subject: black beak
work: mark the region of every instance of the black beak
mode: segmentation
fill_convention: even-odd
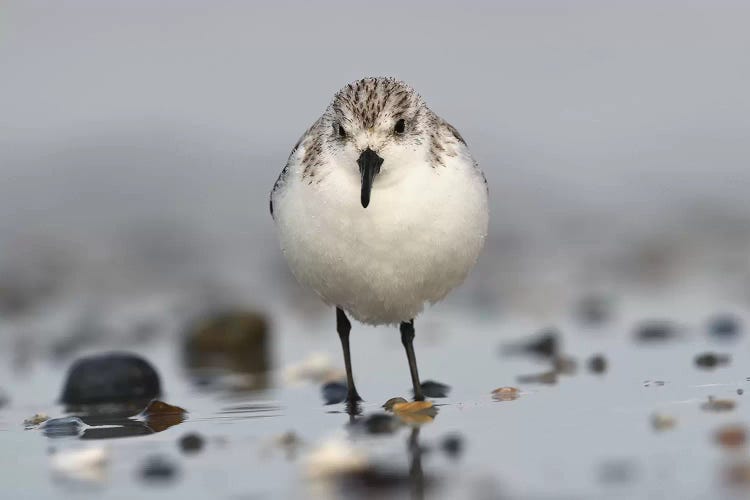
[[[384,160],[376,153],[368,147],[365,151],[362,152],[357,162],[358,163],[361,175],[361,205],[366,208],[369,204],[371,191],[374,178],[379,172],[382,164]]]

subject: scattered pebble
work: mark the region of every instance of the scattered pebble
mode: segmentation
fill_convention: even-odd
[[[153,400],[148,405],[140,414],[145,417],[150,417],[172,415],[183,415],[188,413],[186,410],[178,406],[172,405],[159,400]]]
[[[576,315],[581,323],[591,326],[599,326],[610,320],[612,316],[612,302],[609,298],[602,295],[589,295],[580,300],[576,307]]]
[[[701,406],[702,410],[718,412],[729,411],[735,409],[736,405],[735,401],[728,399],[716,399],[710,395],[707,402],[704,402]]]
[[[592,373],[597,374],[601,374],[607,372],[608,364],[606,358],[601,354],[597,354],[592,356],[588,359],[587,364],[588,370]]]
[[[437,408],[435,408],[432,402],[426,401],[413,401],[415,402],[398,403],[393,406],[393,412],[403,422],[412,425],[419,425],[431,422],[437,414]]]
[[[729,364],[732,358],[727,354],[720,354],[709,352],[698,355],[695,358],[695,365],[701,368],[712,369],[720,366]]]
[[[548,328],[540,332],[531,339],[514,345],[507,346],[504,350],[508,354],[520,353],[529,354],[547,358],[553,358],[558,356],[560,352],[560,334],[558,330],[554,328]]]
[[[450,390],[450,386],[432,380],[428,380],[421,383],[421,388],[423,393],[426,397],[439,398],[446,398]]]
[[[600,464],[599,469],[599,478],[601,482],[609,484],[621,484],[633,482],[636,476],[636,467],[633,461],[625,459],[614,459],[612,460],[608,460]]]
[[[149,362],[137,355],[125,353],[111,353],[81,358],[75,362],[68,372],[61,400],[64,404],[73,405],[80,405],[127,402],[134,401],[147,401],[159,396],[161,392],[160,380],[156,371]]]
[[[25,419],[23,423],[27,430],[38,426],[50,418],[49,416],[43,413],[38,413],[26,419]]]
[[[361,449],[355,447],[349,442],[337,436],[324,442],[309,453],[305,460],[307,476],[313,479],[329,479],[337,476],[365,471],[369,464],[367,456]]]
[[[392,411],[394,405],[400,403],[406,403],[408,402],[405,398],[401,397],[393,397],[395,398],[391,398],[382,405],[383,408],[389,411]]]
[[[267,378],[262,376],[271,369],[270,352],[270,337],[268,323],[264,315],[254,311],[232,310],[209,315],[196,321],[189,327],[185,337],[185,362],[190,369],[218,368],[238,373],[257,375],[247,381],[251,382],[251,386],[245,389],[263,389],[267,384]]]
[[[339,381],[334,382],[329,382],[323,385],[321,389],[322,395],[326,405],[338,404],[346,400],[348,393],[348,389],[347,384]]]
[[[6,393],[1,389],[0,390],[0,409],[1,409],[9,404],[10,400]]]
[[[106,479],[105,474],[105,469],[109,459],[109,454],[106,448],[102,447],[92,447],[80,449],[67,450],[54,453],[51,457],[51,465],[54,471],[72,479],[93,482],[100,482]]]
[[[666,382],[661,380],[657,380],[651,381],[652,380],[647,380],[643,382],[643,386],[646,387],[652,387],[652,386],[656,387],[660,387],[664,386]]]
[[[286,450],[290,458],[296,453],[297,449],[301,447],[304,443],[302,439],[293,431],[288,431],[274,438],[275,445]]]
[[[174,480],[178,474],[178,469],[175,463],[163,456],[153,456],[148,458],[141,468],[140,474],[141,478],[148,482],[166,482]]]
[[[681,335],[680,328],[674,322],[667,320],[648,320],[642,322],[636,326],[635,333],[635,339],[641,343],[661,342],[676,339]]]
[[[577,361],[572,357],[563,355],[559,355],[553,359],[553,363],[554,371],[559,374],[566,375],[574,375],[577,370]]]
[[[748,487],[750,484],[750,461],[744,458],[744,460],[730,464],[724,468],[724,475],[726,482],[735,487]]]
[[[78,417],[72,416],[60,418],[49,419],[42,423],[40,426],[45,436],[52,438],[63,437],[79,436],[87,425]]]
[[[558,373],[555,370],[551,371],[545,372],[538,374],[522,375],[517,377],[518,383],[527,383],[538,384],[553,385],[557,383],[558,377]]]
[[[464,447],[464,442],[463,438],[460,434],[456,433],[452,433],[444,437],[441,443],[441,448],[450,458],[455,459],[459,458],[463,451]]]
[[[744,446],[747,440],[747,431],[744,425],[733,424],[732,425],[728,425],[721,428],[716,432],[715,437],[717,443],[726,448],[738,448]]]
[[[738,395],[742,395],[744,394],[744,390],[742,388],[738,388],[736,392]]]
[[[492,397],[497,401],[511,401],[520,398],[520,389],[513,387],[501,387],[492,391]]]
[[[711,336],[721,339],[728,339],[737,337],[742,332],[742,324],[739,318],[730,314],[720,314],[709,319],[708,324],[708,331]]]
[[[656,413],[651,416],[651,424],[654,430],[659,431],[671,430],[676,426],[677,422],[676,417],[666,414]]]
[[[205,445],[205,441],[203,437],[196,433],[190,433],[181,437],[179,441],[179,446],[181,450],[184,454],[194,454],[199,453],[203,449]]]

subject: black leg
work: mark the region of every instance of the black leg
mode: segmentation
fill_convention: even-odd
[[[337,307],[336,309],[337,329],[342,345],[346,371],[348,391],[347,401],[351,404],[362,400],[361,399],[357,392],[353,378],[349,342],[349,336],[351,328],[351,324],[343,310]]]
[[[417,401],[424,401],[424,396],[422,392],[421,385],[418,373],[416,358],[413,346],[414,332],[413,319],[408,322],[402,322],[400,325],[401,338],[407,355],[412,380],[414,393],[414,399]]]

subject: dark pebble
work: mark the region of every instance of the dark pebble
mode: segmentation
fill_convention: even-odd
[[[444,437],[441,443],[441,448],[449,457],[454,459],[458,458],[462,454],[464,447],[464,441],[462,436],[456,433]]]
[[[581,299],[576,308],[576,315],[581,323],[591,326],[599,326],[609,321],[612,316],[612,302],[606,297],[599,295],[590,295]]]
[[[695,357],[695,365],[701,368],[711,369],[715,368],[719,366],[728,364],[731,360],[730,356],[725,354],[719,354],[708,352],[699,355]]]
[[[141,468],[141,477],[148,482],[161,482],[174,480],[178,474],[177,466],[170,460],[161,456],[154,456],[149,458],[148,458]]]
[[[608,364],[606,359],[603,355],[597,354],[588,359],[587,365],[590,372],[597,374],[601,374],[607,371]]]
[[[560,353],[560,334],[558,330],[554,328],[548,328],[536,334],[533,338],[515,345],[506,347],[505,352],[512,354],[516,353],[527,354],[548,358],[556,358]]]
[[[348,393],[348,388],[346,383],[338,382],[329,382],[324,384],[321,389],[323,398],[326,405],[338,404],[346,400]]]
[[[680,331],[678,327],[675,323],[668,320],[647,320],[636,326],[635,333],[635,340],[646,343],[667,341],[680,337]]]
[[[271,369],[270,352],[270,339],[268,323],[264,316],[252,311],[234,310],[210,315],[193,322],[186,332],[185,353],[185,362],[189,369],[198,372],[205,369],[223,369],[228,371],[256,375],[253,389],[264,389],[268,382],[264,375]]]
[[[710,335],[716,338],[726,339],[733,338],[740,334],[742,329],[741,320],[735,316],[727,314],[720,315],[717,315],[711,318],[708,323],[708,331]]]
[[[145,401],[158,397],[161,392],[160,380],[156,371],[149,362],[138,356],[126,353],[112,353],[82,358],[75,362],[68,373],[61,399],[63,403],[70,405],[80,405],[110,403],[120,403],[138,401]]]
[[[520,375],[517,378],[518,382],[524,384],[538,384],[553,385],[557,383],[558,379],[558,373],[553,370],[551,371],[543,372],[538,374]]]
[[[443,398],[447,397],[450,390],[450,386],[432,380],[428,380],[421,383],[421,388],[423,393],[425,397],[439,398]]]
[[[195,433],[190,433],[181,437],[179,441],[179,446],[182,452],[186,454],[194,454],[199,452],[204,448],[205,440],[199,434]]]
[[[740,389],[736,389],[738,390],[736,391],[738,395],[742,395],[744,394],[744,390],[742,388],[738,388]]]
[[[635,480],[637,473],[635,463],[629,460],[623,459],[612,459],[601,463],[599,467],[599,478],[601,482],[609,484],[619,484],[630,483]]]
[[[361,424],[367,433],[372,434],[388,434],[392,433],[400,427],[400,421],[391,415],[383,413],[376,413],[366,417],[361,420]]]

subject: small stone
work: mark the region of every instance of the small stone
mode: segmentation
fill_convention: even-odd
[[[738,448],[744,446],[747,440],[747,430],[743,425],[728,425],[721,428],[716,432],[715,438],[718,444],[726,448]]]
[[[348,395],[348,388],[346,383],[338,382],[328,382],[322,386],[321,390],[323,399],[324,399],[326,405],[338,404],[346,400]]]
[[[446,398],[450,390],[450,386],[432,380],[428,380],[421,383],[421,388],[423,393],[426,397],[439,398]]]
[[[85,427],[87,425],[78,417],[73,416],[71,417],[67,417],[51,419],[46,420],[40,427],[45,435],[46,436],[51,438],[64,437],[79,436]]]
[[[190,433],[181,437],[179,441],[179,446],[181,450],[184,454],[194,454],[198,453],[203,449],[205,444],[205,440],[199,434],[195,433]]]
[[[711,318],[708,323],[708,331],[711,336],[720,339],[728,339],[737,337],[742,331],[742,322],[738,317],[728,314],[721,314]]]
[[[607,297],[600,295],[590,295],[581,299],[576,308],[576,314],[581,323],[592,326],[599,326],[609,321],[612,316],[612,301]]]
[[[553,358],[558,356],[560,352],[560,334],[558,330],[554,328],[548,328],[540,332],[531,339],[515,345],[511,345],[505,348],[506,352],[511,354],[516,353],[529,354],[547,358]]]
[[[651,423],[654,430],[659,431],[671,430],[675,427],[677,422],[676,418],[670,415],[658,413],[654,413],[651,418]]]
[[[652,381],[650,380],[646,380],[643,384],[644,387],[653,387],[651,386],[657,387],[661,387],[665,385],[666,383],[665,381],[659,380]]]
[[[178,474],[177,466],[170,460],[161,456],[153,456],[148,458],[141,468],[141,478],[149,482],[165,482],[174,480]]]
[[[73,479],[94,482],[101,482],[106,479],[105,468],[109,460],[109,454],[106,448],[102,447],[92,447],[81,449],[60,451],[55,453],[51,456],[51,464],[54,471],[58,473]]]
[[[160,432],[185,421],[187,417],[187,411],[180,407],[168,404],[159,400],[154,400],[138,415],[143,418],[148,428],[153,432]]]
[[[599,478],[601,482],[609,484],[623,484],[633,482],[636,476],[636,468],[634,462],[626,459],[612,459],[604,462],[600,465],[599,472]]]
[[[148,405],[141,413],[142,416],[147,417],[152,417],[172,415],[184,415],[188,413],[186,410],[178,406],[172,405],[159,400],[153,400]]]
[[[750,484],[750,461],[743,459],[742,461],[736,462],[728,465],[724,470],[724,476],[727,483],[732,486],[747,488]]]
[[[159,396],[161,392],[160,379],[155,369],[144,359],[134,354],[122,353],[112,353],[82,358],[75,362],[69,371],[61,399],[63,403],[70,405],[82,405],[147,401]]]
[[[275,444],[283,448],[291,449],[292,448],[296,448],[302,445],[303,441],[294,431],[288,431],[276,437]]]
[[[558,373],[555,370],[551,371],[545,372],[538,374],[522,375],[517,377],[518,383],[527,383],[538,384],[553,385],[557,383],[558,377]]]
[[[742,388],[738,388],[736,392],[738,395],[742,395],[744,394],[744,390]]]
[[[270,355],[270,339],[268,323],[265,317],[257,312],[239,309],[211,314],[197,320],[189,327],[185,337],[185,363],[191,370],[210,369],[224,369],[232,372],[256,375],[254,379],[256,385],[251,389],[263,389],[267,383],[265,375],[271,368]]]
[[[419,425],[431,422],[437,414],[437,410],[431,402],[427,401],[413,401],[415,402],[398,403],[393,406],[393,413],[406,424],[415,425]]]
[[[497,401],[511,401],[520,398],[520,389],[513,387],[501,387],[492,391],[492,397]]]
[[[601,354],[596,354],[589,358],[587,364],[588,368],[591,373],[597,374],[601,374],[607,371],[607,366],[608,364],[606,358]]]
[[[702,409],[708,411],[719,412],[730,411],[735,409],[736,405],[735,401],[728,399],[716,399],[713,397],[709,397],[707,402],[703,403],[701,406]]]
[[[9,404],[10,400],[6,393],[0,389],[0,409],[1,409]]]
[[[646,343],[655,342],[661,342],[674,339],[680,337],[680,330],[674,322],[667,320],[647,320],[636,326],[635,333],[635,339],[640,342]]]
[[[24,420],[24,426],[28,429],[30,429],[38,426],[49,419],[50,417],[43,413],[38,413]]]
[[[553,359],[553,364],[554,370],[557,374],[568,375],[574,375],[577,370],[577,361],[572,357],[563,355],[559,355]]]
[[[730,356],[726,354],[720,354],[709,352],[696,356],[695,361],[696,366],[707,369],[712,369],[720,366],[729,364],[731,360]]]
[[[460,434],[454,433],[444,437],[441,443],[441,448],[450,458],[455,459],[459,457],[463,453],[464,443],[463,438]]]
[[[408,402],[405,398],[401,397],[393,397],[395,398],[391,398],[382,405],[383,408],[389,411],[392,411],[394,405],[400,403],[406,403]]]

